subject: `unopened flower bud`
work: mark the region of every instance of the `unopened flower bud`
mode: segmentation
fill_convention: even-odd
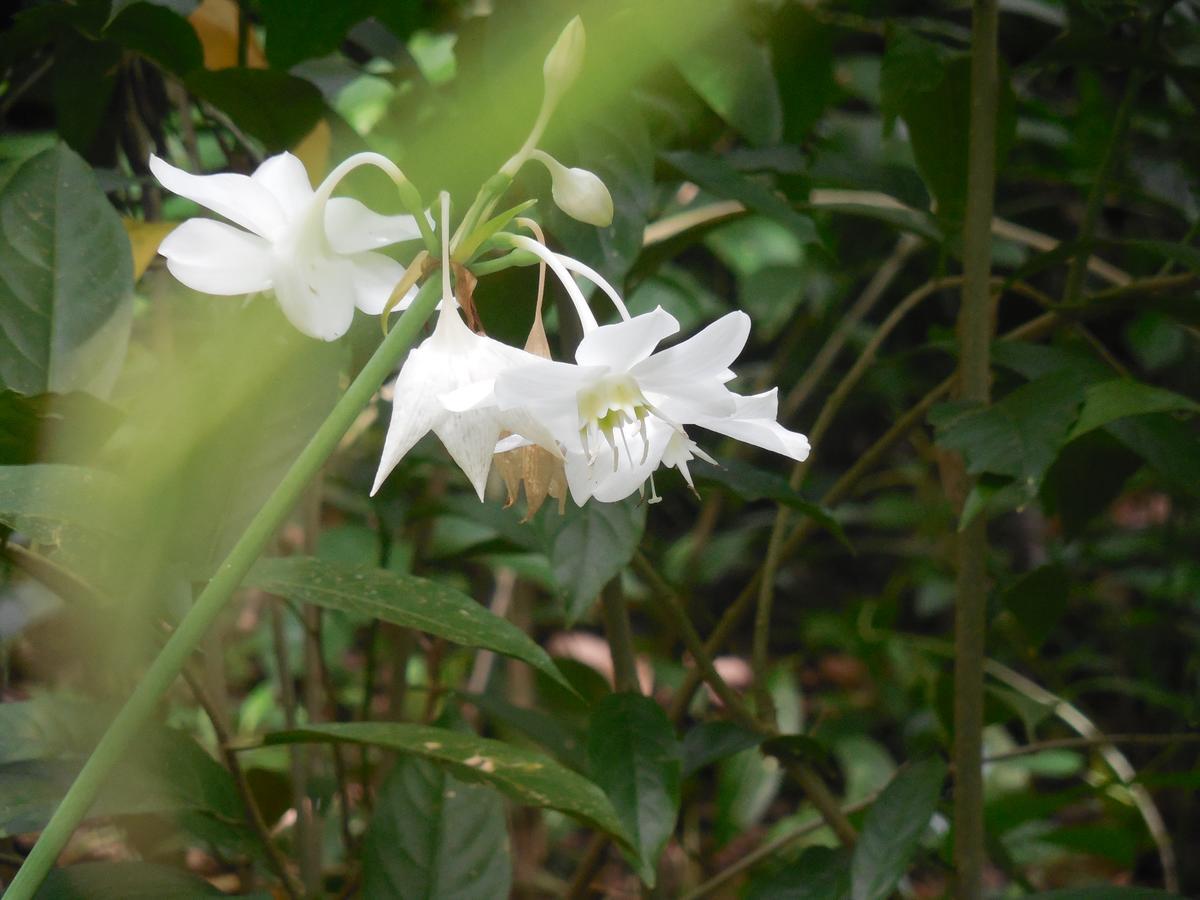
[[[552,180],[552,194],[555,204],[565,213],[575,219],[597,227],[608,227],[612,222],[614,212],[612,198],[603,182],[597,175],[585,169],[565,167],[552,157],[541,151],[534,151],[533,157],[546,166]]]
[[[584,26],[577,15],[566,26],[547,55],[543,68],[547,103],[553,103],[567,90],[577,77],[582,66],[586,40]]]

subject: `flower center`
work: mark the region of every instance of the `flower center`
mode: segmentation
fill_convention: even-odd
[[[634,378],[626,374],[608,375],[577,394],[581,441],[589,459],[594,459],[598,443],[602,439],[612,449],[614,469],[618,466],[617,434],[621,436],[621,441],[632,463],[633,457],[629,450],[625,429],[626,425],[638,425],[643,445],[643,459],[649,447],[646,431],[645,420],[653,411]]]

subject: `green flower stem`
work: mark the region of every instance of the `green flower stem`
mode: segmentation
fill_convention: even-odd
[[[161,698],[172,685],[191,654],[244,577],[298,501],[302,493],[371,398],[413,344],[422,325],[432,313],[440,294],[436,277],[423,285],[414,301],[358,375],[249,525],[187,614],[183,618],[99,742],[4,895],[5,900],[31,900],[111,772],[152,717]]]

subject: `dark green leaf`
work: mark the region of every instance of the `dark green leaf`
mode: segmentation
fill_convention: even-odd
[[[634,693],[611,694],[594,709],[589,730],[588,751],[593,779],[604,789],[637,849],[636,866],[640,877],[649,886],[654,886],[659,858],[673,831],[680,804],[681,752],[672,724],[660,706],[650,698]]]
[[[554,577],[566,601],[566,619],[569,626],[588,612],[606,584],[626,567],[636,551],[645,527],[646,504],[635,496],[616,503],[589,503],[582,507],[568,507],[566,515],[553,521],[549,542],[549,556]]]
[[[216,71],[201,70],[191,72],[185,80],[189,90],[230,116],[247,133],[261,141],[269,152],[277,152],[291,147],[307,134],[321,117],[325,109],[321,94],[313,84],[295,76],[277,70],[229,68]]]
[[[105,29],[105,37],[148,58],[165,70],[183,76],[203,65],[203,50],[196,32],[188,21],[176,11],[157,4],[140,2],[130,5],[118,14]]]
[[[266,34],[265,52],[272,68],[285,70],[304,60],[327,55],[339,48],[351,26],[372,14],[378,0],[342,0],[330,3],[325,0],[261,0],[260,7]]]
[[[160,864],[140,862],[88,862],[52,870],[36,894],[36,900],[161,900],[168,897],[174,900],[196,900],[200,898],[225,897],[224,893],[205,881],[189,873]],[[254,896],[264,898],[270,895],[260,894]]]
[[[103,443],[120,422],[120,415],[117,410],[92,395],[82,392],[27,396],[3,389],[0,393],[0,466],[25,465],[40,459],[44,461],[67,461],[94,450]]]
[[[850,856],[845,850],[817,846],[807,848],[795,861],[776,871],[756,878],[751,882],[745,895],[745,900],[845,900],[850,894]]]
[[[769,39],[783,107],[784,122],[783,135],[789,143],[798,145],[807,139],[808,135],[837,93],[834,68],[833,29],[817,21],[810,11],[794,3],[778,11]]]
[[[114,107],[113,96],[118,83],[117,75],[120,69],[121,49],[116,43],[92,39],[77,31],[71,30],[63,33],[55,43],[56,64],[52,72],[55,123],[60,138],[79,153],[87,155],[102,133],[112,127]]]
[[[664,160],[686,178],[719,197],[738,201],[748,208],[774,219],[791,229],[802,242],[819,243],[819,237],[811,219],[795,211],[787,200],[765,185],[739,172],[720,158],[689,151],[674,151],[661,154]]]
[[[132,267],[130,245],[120,219],[97,184],[88,164],[62,144],[26,160],[0,191],[0,377],[1,385],[26,394],[83,389],[102,395],[110,389],[123,360],[132,316]]]
[[[387,570],[363,568],[307,557],[262,559],[247,576],[246,583],[297,602],[307,603],[384,621],[436,635],[465,646],[483,647],[526,662],[562,683],[566,682],[546,653],[514,624],[495,615],[466,595],[443,584],[414,576],[401,575]]]
[[[379,792],[362,850],[363,888],[365,897],[453,897],[462,900],[491,900],[511,894],[512,867],[503,797],[489,788],[462,782],[427,760],[403,755],[397,760]]]
[[[1195,412],[1200,410],[1200,405],[1188,398],[1170,391],[1155,387],[1127,378],[1118,378],[1090,385],[1086,389],[1083,407],[1067,440],[1073,440],[1088,432],[1118,419],[1152,413],[1182,411]]]
[[[717,27],[707,29],[704,37],[674,57],[675,65],[691,87],[721,118],[753,143],[763,145],[778,143],[782,133],[783,106],[766,49],[751,38],[736,19],[729,18]]]
[[[458,696],[464,701],[474,705],[495,723],[508,726],[532,739],[576,771],[587,772],[587,762],[582,733],[570,727],[565,720],[535,709],[517,706],[493,694],[475,694],[459,692]],[[578,697],[572,701],[578,705]]]
[[[746,729],[732,722],[703,722],[688,731],[682,743],[682,773],[685,779],[712,763],[741,751],[757,746],[763,741],[763,735]]]
[[[1134,887],[1115,887],[1099,884],[1089,887],[1051,891],[1027,895],[1026,900],[1179,900],[1179,896],[1169,892],[1155,889]]]
[[[1065,533],[1070,536],[1077,535],[1092,518],[1103,513],[1118,496],[1128,480],[1142,465],[1142,458],[1118,441],[1106,428],[1087,434],[1067,444],[1047,473],[1042,486],[1041,497],[1048,512],[1060,517]]]
[[[1107,430],[1123,444],[1143,458],[1165,481],[1194,496],[1200,496],[1200,437],[1191,423],[1182,422],[1166,414],[1153,414],[1114,421],[1107,425]]]
[[[859,841],[855,847],[851,865],[852,879],[852,897],[856,900],[886,900],[904,874],[937,805],[946,772],[946,765],[939,758],[929,758],[910,765],[896,775],[872,806],[867,815]]]
[[[320,725],[265,735],[264,740],[268,745],[302,742],[344,742],[373,745],[425,758],[444,766],[460,780],[491,784],[523,804],[559,810],[602,830],[630,847],[624,827],[603,791],[592,782],[544,756],[500,742],[448,729],[410,724],[364,722]]]
[[[891,27],[887,36],[887,43],[880,70],[880,110],[884,119],[884,127],[889,130],[905,108],[922,95],[936,89],[943,79],[950,52],[943,45],[924,38],[905,27]]]

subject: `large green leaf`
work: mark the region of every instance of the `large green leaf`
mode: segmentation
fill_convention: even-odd
[[[756,878],[751,882],[745,894],[745,900],[844,900],[850,895],[850,857],[846,850],[817,846],[807,848],[795,861],[776,871]]]
[[[1030,571],[1004,590],[1001,596],[1003,607],[1013,615],[1025,636],[1033,647],[1038,647],[1046,640],[1065,612],[1071,583],[1069,574],[1062,565],[1050,564]]]
[[[499,794],[485,787],[462,782],[427,760],[404,755],[397,760],[377,796],[362,851],[363,889],[365,897],[422,898],[429,900],[451,897],[461,900],[491,900],[509,895],[512,881],[512,865],[504,802]]]
[[[374,7],[380,5],[376,0],[343,0],[331,4],[326,0],[261,0],[260,6],[266,33],[265,51],[271,66],[285,70],[306,59],[328,55],[338,50],[351,26],[372,14]]]
[[[216,71],[198,70],[191,72],[185,80],[189,90],[230,116],[247,133],[261,141],[269,152],[277,152],[293,146],[308,133],[324,113],[325,107],[320,91],[310,82],[284,72],[271,69],[252,69],[230,68]]]
[[[787,200],[770,188],[738,171],[722,159],[709,155],[682,150],[663,153],[662,158],[682,175],[717,196],[738,201],[748,208],[778,221],[791,229],[802,242],[819,243],[819,237],[811,219],[795,211]]]
[[[201,899],[228,896],[209,883],[189,873],[160,864],[140,862],[88,862],[52,870],[36,894],[36,900],[162,900],[169,897],[173,900],[197,900]],[[269,894],[255,894],[255,898],[268,898]]]
[[[730,17],[718,27],[708,29],[704,37],[674,57],[675,65],[691,87],[721,118],[756,145],[776,144],[782,135],[783,105],[766,48],[753,40],[737,20]]]
[[[108,473],[83,467],[57,464],[0,466],[0,523],[43,543],[57,543],[64,529],[75,527],[89,528],[98,526],[96,512],[102,509],[115,484]]]
[[[589,727],[588,752],[592,776],[607,794],[637,849],[636,866],[643,881],[653,888],[659,858],[674,828],[679,809],[682,766],[681,749],[672,725],[662,708],[652,699],[636,693],[618,693],[607,697],[594,709]]]
[[[426,632],[466,646],[483,647],[528,663],[563,684],[568,685],[544,650],[514,624],[495,615],[463,593],[440,583],[415,576],[401,575],[387,570],[358,567],[310,557],[289,557],[260,560],[247,576],[247,584],[292,600],[359,615]]]
[[[267,745],[304,742],[344,742],[372,745],[425,758],[445,767],[458,778],[472,782],[482,782],[500,789],[520,803],[537,807],[557,809],[608,833],[627,847],[631,847],[628,836],[610,801],[596,784],[544,756],[497,741],[443,728],[401,723],[360,722],[309,726],[295,730],[264,735],[264,741]]]
[[[851,893],[854,900],[885,900],[903,875],[936,808],[946,773],[945,763],[937,758],[927,758],[911,765],[896,775],[872,806],[867,816],[851,862]]]
[[[1200,410],[1200,405],[1188,398],[1170,391],[1145,384],[1129,378],[1118,378],[1091,385],[1086,388],[1083,407],[1068,437],[1071,440],[1118,419],[1132,416],[1163,412],[1185,411],[1194,412]]]
[[[104,36],[127,49],[142,54],[164,69],[177,75],[184,75],[203,66],[203,51],[199,38],[190,23],[176,11],[154,3],[138,2],[128,6],[117,15],[105,29]]]
[[[548,542],[548,552],[554,577],[566,601],[566,618],[569,626],[588,612],[607,583],[621,572],[633,557],[645,528],[646,506],[637,496],[615,503],[590,502],[583,507],[569,507],[565,516],[552,522]]]
[[[99,187],[89,166],[74,152],[61,143],[26,160],[0,190],[0,385],[27,394],[83,389],[102,395],[110,389],[124,357],[132,313],[132,265],[129,241],[119,217]]]

